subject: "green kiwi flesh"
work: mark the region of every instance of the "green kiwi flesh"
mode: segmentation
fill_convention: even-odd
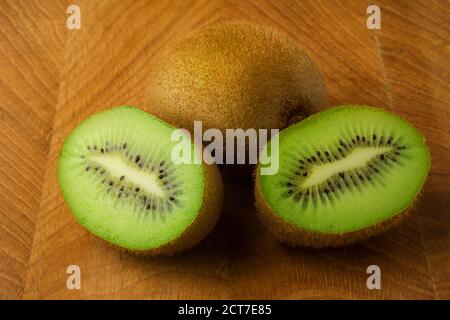
[[[259,164],[257,175],[256,195],[258,208],[265,218],[269,218],[269,224],[276,224],[280,239],[293,244],[312,246],[330,246],[347,243],[345,236],[350,234],[353,240],[361,239],[374,234],[371,229],[381,232],[388,221],[401,214],[415,201],[427,176],[430,166],[430,154],[423,135],[404,119],[381,109],[364,106],[340,106],[323,111],[285,129],[279,133],[279,148],[271,148],[269,143],[263,152],[263,158],[272,152],[272,158],[279,156],[279,171],[274,175],[261,175],[260,171],[263,165]]]
[[[178,141],[171,141],[171,134],[175,128],[159,119],[134,107],[125,106],[110,109],[96,114],[85,120],[73,130],[64,142],[58,163],[58,178],[63,196],[78,222],[85,228],[104,240],[123,248],[138,252],[158,250],[174,242],[191,226],[205,208],[206,180],[204,166],[200,164],[174,164],[171,159],[171,150]],[[220,205],[214,205],[207,214],[212,215],[210,226],[199,231],[205,232],[213,226],[217,218]],[[187,147],[195,159],[194,144],[186,138]],[[221,195],[213,195],[219,203]],[[195,242],[203,236],[195,235]],[[219,176],[217,184],[221,183]]]

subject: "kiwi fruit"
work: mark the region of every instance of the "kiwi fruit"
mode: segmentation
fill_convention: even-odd
[[[365,106],[339,106],[316,114],[279,132],[279,144],[274,146],[267,144],[262,153],[262,157],[271,156],[280,160],[278,171],[272,175],[263,175],[261,170],[265,166],[259,163],[256,173],[255,198],[259,216],[280,241],[296,246],[326,247],[341,246],[376,235],[401,221],[412,206],[419,194],[430,168],[430,155],[428,147],[422,134],[404,119],[381,109]]]
[[[284,35],[269,27],[240,22],[216,24],[193,32],[168,49],[152,67],[147,90],[148,111],[179,127],[192,130],[195,120],[202,120],[203,129],[214,128],[224,131],[228,128],[256,129],[283,128],[293,119],[303,119],[305,115],[315,111],[325,103],[326,92],[322,76],[316,65],[308,55]]]
[[[77,126],[66,139],[63,145],[58,162],[57,174],[63,197],[78,222],[85,228],[98,237],[114,245],[135,253],[150,254],[169,254],[191,247],[200,241],[213,227],[217,221],[221,210],[223,193],[221,178],[216,165],[206,165],[200,161],[178,164],[172,160],[172,150],[177,143],[183,143],[187,150],[192,150],[192,159],[197,160],[196,147],[189,138],[178,142],[171,139],[174,127],[154,116],[134,107],[124,106],[110,109],[93,115]]]

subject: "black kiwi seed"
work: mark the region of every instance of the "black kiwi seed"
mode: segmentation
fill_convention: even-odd
[[[102,176],[105,172],[105,170],[101,170],[100,174],[102,174]]]
[[[374,133],[372,137],[374,141],[375,140],[376,140],[377,137]]]
[[[90,169],[90,167],[88,165],[86,168],[86,171],[89,171]]]
[[[309,174],[306,172],[304,172],[303,175],[305,177]]]
[[[357,141],[360,141],[360,136],[358,134],[356,137]]]
[[[299,161],[300,163],[304,164],[304,162],[301,158]]]
[[[341,178],[344,178],[344,174],[345,176],[344,172],[340,172],[339,175]]]
[[[90,150],[91,150],[91,148],[88,144],[87,149]]]
[[[124,149],[128,148],[127,147],[127,143],[124,143],[123,146]]]
[[[174,201],[176,199],[172,196],[170,196],[169,199],[170,201]]]
[[[317,161],[315,156],[312,156],[312,161],[315,162]]]
[[[102,148],[100,149],[101,153],[104,153],[104,148]]]
[[[120,181],[123,181],[125,177],[125,176],[122,175],[120,178]]]
[[[325,155],[328,156],[329,156],[329,152],[327,151],[325,151]]]
[[[148,211],[151,207],[150,204],[147,204],[146,208]]]
[[[317,151],[317,156],[319,156],[320,158],[321,154],[320,151]]]
[[[381,154],[380,157],[381,160],[384,160],[385,158],[384,154]]]
[[[162,174],[157,177],[160,179],[162,179],[164,176]]]
[[[289,186],[293,186],[294,185],[290,182],[289,182],[285,185]]]
[[[164,166],[165,162],[164,160],[162,161],[161,161],[159,165],[162,166]]]
[[[135,158],[135,163],[138,163],[140,159],[140,155],[137,155]]]
[[[391,145],[392,139],[393,138],[389,138],[387,141],[387,145]]]
[[[159,169],[159,172],[160,174],[165,172],[164,171],[162,168],[160,171]]]
[[[290,194],[294,193],[293,192],[292,188],[291,190],[290,188],[287,193]]]
[[[313,161],[309,158],[307,158],[307,162],[310,163]]]
[[[140,190],[139,186],[138,188],[137,186],[135,189],[136,192],[139,192]]]
[[[114,182],[113,184],[113,181],[110,181],[109,184],[111,186],[113,186]]]
[[[363,142],[367,141],[366,140],[365,136],[363,136],[362,139]]]

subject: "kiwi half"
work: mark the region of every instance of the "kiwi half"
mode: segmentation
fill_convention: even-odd
[[[148,111],[180,127],[193,130],[194,120],[202,120],[204,129],[215,128],[224,131],[229,128],[256,129],[282,128],[286,126],[289,120],[296,119],[300,120],[324,104],[326,93],[322,76],[316,65],[307,54],[283,35],[271,28],[245,23],[221,23],[193,32],[172,47],[152,66],[147,93],[148,103]]]
[[[375,235],[400,221],[417,197],[425,180],[430,167],[430,154],[423,135],[404,119],[380,109],[364,106],[343,106],[333,108],[314,115],[281,131],[279,135],[279,148],[273,148],[268,144],[261,155],[265,157],[272,153],[272,157],[279,157],[279,171],[273,175],[261,175],[261,169],[265,166],[258,164],[255,190],[257,207],[260,215],[278,239],[292,245],[319,247],[343,245]]]
[[[172,253],[195,245],[213,228],[220,214],[223,193],[221,179],[216,165],[194,164],[175,164],[171,158],[172,149],[177,142],[171,140],[171,134],[175,128],[154,116],[133,107],[125,106],[110,109],[96,114],[85,120],[73,130],[64,142],[58,163],[58,178],[64,199],[79,223],[85,228],[97,236],[115,245],[137,253]],[[193,143],[186,139],[183,143],[188,143],[187,150],[191,149],[193,158],[198,156]]]

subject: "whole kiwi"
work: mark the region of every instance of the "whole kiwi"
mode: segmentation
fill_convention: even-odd
[[[204,129],[215,128],[223,131],[228,128],[258,129],[267,128],[282,128],[303,118],[325,103],[326,92],[322,76],[316,65],[306,52],[299,48],[284,35],[269,27],[240,22],[236,23],[223,23],[211,26],[195,31],[170,48],[153,67],[146,95],[149,111],[165,120],[185,129],[193,130],[194,120],[202,120]]]

